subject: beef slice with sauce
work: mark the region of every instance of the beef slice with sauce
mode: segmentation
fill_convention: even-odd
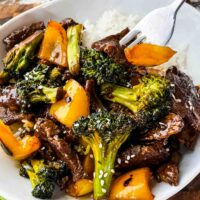
[[[192,150],[193,150],[198,139],[199,134],[200,133],[196,131],[187,121],[186,119],[184,123],[184,127],[183,129],[177,136],[177,138],[181,144],[183,144],[187,149]]]
[[[92,48],[98,51],[100,51],[104,52],[110,57],[117,63],[122,64],[127,64],[127,60],[124,53],[124,48],[120,46],[119,42],[121,38],[123,38],[129,31],[129,29],[127,28],[118,33],[119,34],[109,36],[92,44]]]
[[[83,178],[84,172],[78,154],[72,149],[70,144],[65,141],[64,139],[59,137],[59,135],[61,131],[60,129],[52,120],[39,118],[37,122],[35,126],[36,126],[36,135],[43,141],[47,142],[52,149],[55,153],[58,158],[66,163],[71,172],[73,181],[75,182],[82,178]]]
[[[66,30],[69,28],[67,27],[73,26],[79,24],[71,18],[66,18],[64,19],[60,22],[64,29]]]
[[[33,23],[29,25],[21,27],[15,30],[3,39],[3,44],[4,42],[7,51],[11,50],[14,46],[27,38],[31,35],[35,33],[35,32],[39,30],[43,30],[45,29],[45,25],[44,22],[40,21],[40,22]]]
[[[182,130],[184,126],[184,122],[182,118],[180,116],[173,113],[169,113],[166,117],[162,119],[157,123],[156,127],[147,131],[146,133],[140,135],[139,140],[143,141],[160,140],[166,139],[173,135],[178,135]]]
[[[158,182],[165,182],[171,185],[177,186],[179,181],[179,164],[181,160],[181,156],[182,157],[179,151],[175,151],[174,153],[173,151],[169,161],[165,163],[164,163],[158,167],[155,171],[155,176]]]
[[[0,118],[6,125],[10,125],[17,122],[21,122],[22,119],[26,119],[29,120],[33,117],[32,116],[31,114],[24,114],[20,112],[20,107],[18,103],[17,96],[16,88],[15,88],[12,86],[9,86],[5,87],[1,87],[0,90]]]
[[[173,97],[172,108],[172,112],[173,112],[179,115],[185,120],[193,127],[195,131],[199,132],[200,130],[200,98],[197,89],[194,85],[193,82],[190,77],[183,72],[179,71],[176,67],[171,67],[173,68],[168,69],[166,73],[166,78],[170,79],[171,85],[174,89],[172,96]]]
[[[162,163],[169,158],[170,154],[169,150],[165,145],[163,141],[157,141],[152,144],[144,145],[132,145],[121,153],[121,154],[118,155],[117,162],[117,169],[126,169],[124,170],[132,169],[138,167],[150,167],[156,165],[160,165],[158,164]]]

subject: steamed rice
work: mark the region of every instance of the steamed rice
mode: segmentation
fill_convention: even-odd
[[[84,25],[86,29],[85,30],[83,34],[83,45],[87,47],[91,47],[91,44],[94,42],[107,36],[115,34],[120,32],[127,27],[131,29],[132,28],[137,24],[140,18],[136,15],[124,15],[118,11],[116,10],[109,10],[111,11],[106,11],[99,19],[95,24],[92,24],[90,20],[85,21]]]

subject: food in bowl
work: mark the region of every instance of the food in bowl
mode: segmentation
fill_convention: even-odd
[[[1,93],[0,100],[0,139],[5,152],[20,163],[20,175],[30,179],[32,187],[32,195],[37,198],[45,199],[53,196],[55,184],[68,194],[75,197],[79,197],[92,194],[94,199],[153,199],[149,183],[150,179],[161,181],[174,185],[178,185],[179,173],[179,165],[181,158],[180,145],[192,150],[196,142],[200,128],[200,103],[198,87],[195,87],[190,77],[175,66],[170,66],[164,70],[161,65],[176,55],[176,51],[169,47],[164,47],[151,44],[139,44],[133,47],[120,47],[119,40],[130,31],[126,23],[117,23],[120,28],[119,32],[102,38],[96,28],[89,29],[92,25],[76,23],[73,19],[67,18],[60,22],[50,20],[46,26],[42,21],[18,29],[6,37],[3,41],[8,52],[3,60],[4,68],[0,74]],[[121,20],[120,14],[115,11],[110,13],[110,20],[114,14]],[[111,27],[104,30],[117,31],[117,27]],[[103,25],[106,20],[102,20],[97,23]],[[88,36],[92,34],[95,35],[88,40]]]

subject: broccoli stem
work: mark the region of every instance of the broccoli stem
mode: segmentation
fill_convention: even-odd
[[[95,165],[95,171],[93,180],[94,188],[94,199],[97,200],[103,199],[108,197],[110,191],[110,187],[112,179],[114,172],[114,166],[116,157],[118,150],[120,147],[128,137],[130,133],[126,133],[118,135],[113,140],[113,141],[108,144],[102,142],[102,140],[97,132],[96,132],[92,138],[88,138],[83,136],[83,140],[88,143],[91,147],[94,155]]]
[[[80,49],[79,42],[80,44],[81,33],[83,29],[83,25],[79,24],[78,25],[72,26],[70,26],[67,30],[68,45],[67,48],[67,55],[69,71],[74,75],[78,75],[79,74],[80,66],[79,62],[80,58]]]
[[[39,178],[34,171],[28,170],[27,169],[28,176],[31,177],[30,180],[32,187],[33,188],[35,188],[40,182]]]

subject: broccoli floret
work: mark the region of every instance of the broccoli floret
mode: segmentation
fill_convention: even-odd
[[[37,31],[37,32],[25,40],[8,52],[6,56],[3,61],[3,62],[5,66],[4,70],[0,72],[0,76],[1,82],[7,82],[11,78],[17,79],[22,75],[28,70],[29,70],[29,67],[35,55],[35,52],[39,44],[43,37],[43,32],[41,31]]]
[[[32,187],[32,195],[37,198],[44,199],[51,198],[53,194],[55,187],[53,181],[55,177],[55,172],[47,166],[45,165],[43,160],[31,160],[31,165],[26,162],[26,161],[22,163],[22,166],[26,171],[30,180]]]
[[[20,104],[22,108],[22,110],[26,110],[28,108],[33,104],[42,102],[47,103],[54,103],[64,95],[63,91],[61,87],[57,87],[63,85],[61,78],[62,75],[58,68],[52,68],[46,65],[44,65],[40,64],[31,71],[26,73],[23,80],[22,80],[16,84],[17,88],[17,92]]]
[[[169,103],[170,91],[170,85],[168,80],[162,77],[156,76],[146,76],[141,79],[139,84],[131,88],[127,88],[112,84],[108,83],[101,86],[101,93],[104,97],[106,99],[113,102],[118,103],[123,105],[132,111],[134,120],[137,122],[138,126],[143,126],[150,121],[154,121],[163,116],[166,115],[170,107]]]
[[[28,178],[29,177],[27,171],[24,167],[25,166],[21,165],[19,171],[19,175],[25,178]]]
[[[85,79],[95,79],[98,85],[100,85],[106,82],[118,84],[123,85],[125,85],[127,81],[126,82],[127,78],[125,70],[123,66],[115,63],[114,61],[105,54],[91,49],[81,49],[81,72]]]
[[[104,199],[108,196],[111,182],[114,171],[114,165],[117,152],[120,147],[125,141],[128,137],[135,126],[130,118],[122,114],[114,113],[102,112],[94,113],[87,117],[82,118],[73,124],[73,129],[74,133],[78,136],[90,146],[93,152],[94,156],[95,163],[94,184],[94,200],[100,199]]]

